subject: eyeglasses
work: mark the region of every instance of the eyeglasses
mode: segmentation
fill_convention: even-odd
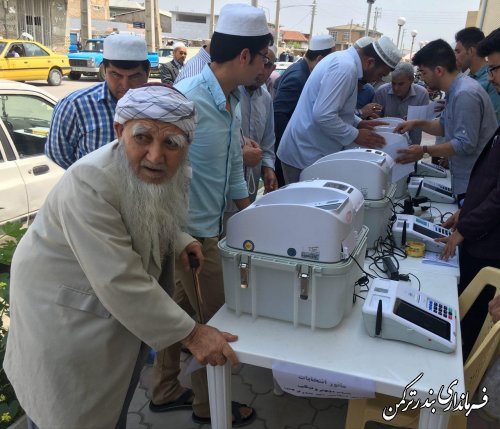
[[[493,72],[498,69],[500,68],[500,65],[495,65],[497,66],[491,66],[488,68],[488,72],[490,76],[493,76]]]
[[[267,68],[273,68],[275,66],[275,62],[274,62],[270,60],[270,61],[264,64],[264,67]]]
[[[257,51],[258,54],[262,57],[264,65],[266,65],[270,63],[271,62],[270,58],[269,58],[264,54],[260,52]]]

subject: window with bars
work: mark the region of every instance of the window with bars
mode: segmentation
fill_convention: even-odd
[[[41,26],[41,17],[39,16],[26,15],[26,24],[28,25],[32,25]]]

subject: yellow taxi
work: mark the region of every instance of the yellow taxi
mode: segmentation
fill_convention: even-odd
[[[70,73],[70,67],[68,57],[64,55],[57,54],[46,47],[34,41],[24,40],[0,39],[0,79],[6,79],[16,81],[47,80],[48,84],[52,86],[56,86],[61,84],[62,77]]]

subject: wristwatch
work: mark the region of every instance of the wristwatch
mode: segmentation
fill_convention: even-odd
[[[423,158],[427,158],[431,156],[430,155],[429,150],[427,145],[422,145],[423,154]]]

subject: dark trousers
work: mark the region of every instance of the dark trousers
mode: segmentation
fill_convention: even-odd
[[[274,113],[275,127],[275,144],[274,151],[276,155],[275,164],[275,172],[277,179],[279,188],[286,184],[284,179],[282,166],[281,164],[281,160],[277,157],[277,153],[282,136],[290,119],[286,114],[282,113]]]
[[[466,361],[478,336],[488,312],[488,303],[493,299],[496,289],[490,285],[486,285],[483,289],[465,317],[461,320],[462,340],[462,349],[464,362]],[[477,258],[471,255],[463,245],[460,249],[460,275],[459,294],[460,296],[470,282],[482,268],[489,266],[500,268],[500,260]]]

